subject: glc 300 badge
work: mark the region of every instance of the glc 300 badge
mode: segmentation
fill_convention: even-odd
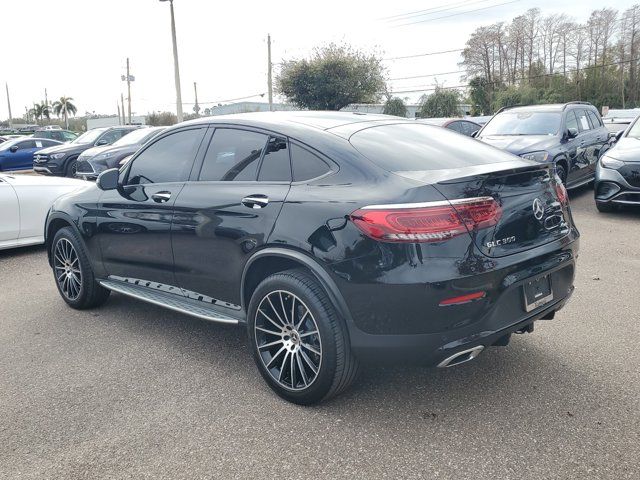
[[[499,239],[489,242],[486,243],[487,248],[492,248],[494,247],[508,244],[513,243],[517,240],[515,236],[510,236],[512,237],[508,237],[500,239]]]

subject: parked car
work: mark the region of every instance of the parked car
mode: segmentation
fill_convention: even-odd
[[[0,143],[0,171],[23,170],[31,169],[33,166],[34,153],[42,150],[46,148],[61,145],[61,142],[48,139],[35,139],[28,137],[20,137]]]
[[[452,130],[467,136],[472,136],[482,128],[482,126],[469,120],[458,118],[422,118],[418,120],[418,122],[438,126]]]
[[[120,126],[116,127],[103,127],[90,130],[69,143],[51,148],[45,149],[34,156],[33,170],[43,174],[61,176],[74,177],[76,172],[78,156],[83,152],[95,146],[103,146],[110,145],[124,136],[136,129],[141,128],[138,126]]]
[[[0,136],[0,143],[2,143],[8,140],[7,138]]]
[[[570,102],[565,104],[542,105],[506,108],[498,112],[475,137],[479,140],[525,158],[541,163],[548,163],[555,166],[559,176],[569,189],[594,181],[596,165],[600,157],[609,147],[610,136],[596,108],[585,102]]]
[[[110,168],[118,168],[123,160],[135,153],[141,146],[167,128],[165,127],[151,127],[149,128],[141,128],[127,135],[109,146],[94,147],[87,150],[78,157],[76,176],[81,178],[90,179],[95,179],[103,171]]]
[[[49,130],[61,130],[62,128],[58,125],[48,125],[46,126],[41,127],[36,131]]]
[[[634,119],[627,117],[603,117],[602,119],[605,126],[609,132],[617,133],[625,130],[632,123]]]
[[[33,133],[41,127],[38,125],[26,125],[18,129],[18,133],[23,135],[27,134],[31,134]]]
[[[31,175],[18,175],[0,174],[0,238],[0,249],[10,248],[44,243],[44,228],[46,215],[54,200],[60,196],[78,189],[88,183],[80,180],[61,178],[48,178]]]
[[[446,368],[474,359],[486,346],[505,345],[512,333],[532,332],[534,320],[552,318],[572,294],[579,233],[573,224],[566,191],[550,165],[519,158],[445,129],[381,115],[303,111],[257,113],[212,117],[181,123],[163,132],[137,152],[124,168],[102,171],[95,186],[56,201],[47,219],[47,248],[55,282],[63,300],[76,309],[97,307],[114,291],[204,319],[245,326],[258,370],[273,390],[287,400],[305,405],[326,399],[345,389],[354,380],[360,360],[409,358]]]
[[[77,133],[68,130],[56,129],[49,129],[45,130],[39,130],[35,132],[32,137],[35,138],[47,138],[57,140],[63,143],[67,143],[72,141],[79,137]]]
[[[609,212],[623,205],[640,205],[640,124],[637,117],[626,131],[621,133],[615,145],[601,157],[596,170],[596,180],[594,186],[595,201],[597,209],[602,212]]]

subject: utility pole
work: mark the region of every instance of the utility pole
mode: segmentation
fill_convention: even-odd
[[[125,114],[123,94],[121,92],[121,107],[123,122],[123,124],[126,124],[125,119],[124,121],[125,115]]]
[[[193,109],[197,117],[198,116],[199,116],[200,107],[198,103],[197,84],[198,83],[194,82],[194,88],[195,100],[195,104]]]
[[[47,90],[45,87],[44,91],[45,95],[45,105],[49,106],[48,97]]]
[[[268,35],[267,41],[268,57],[268,96],[269,110],[273,112],[273,95],[272,76],[272,72],[271,49],[271,38],[269,33]]]
[[[177,44],[173,0],[168,0],[170,5],[171,27],[173,47],[174,65],[174,72],[176,92],[176,98],[177,122],[183,122],[183,115],[180,80],[179,66]],[[163,2],[167,0],[159,0]]]
[[[131,96],[130,81],[131,83],[130,66],[129,60],[128,56],[126,61],[127,71],[127,80],[128,102],[128,123],[131,124]]]
[[[121,118],[120,105],[117,101],[118,122],[118,125],[122,125]]]
[[[12,117],[10,100],[8,87],[8,83],[6,82],[5,81],[6,92],[8,109],[9,117],[9,128],[12,128]]]

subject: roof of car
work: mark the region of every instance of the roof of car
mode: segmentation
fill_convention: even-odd
[[[564,104],[547,104],[533,105],[519,106],[507,107],[502,111],[514,112],[512,111],[545,112],[553,112],[557,111],[559,112],[571,107],[576,108],[595,108],[593,105],[586,102],[569,102]]]
[[[390,121],[403,120],[396,117],[388,115],[353,112],[323,111],[279,111],[275,112],[258,112],[224,115],[201,118],[185,122],[187,124],[234,123],[238,124],[249,123],[256,125],[261,124],[264,126],[272,126],[278,125],[283,126],[295,124],[316,128],[322,130],[327,130],[340,126],[356,123],[386,120]]]

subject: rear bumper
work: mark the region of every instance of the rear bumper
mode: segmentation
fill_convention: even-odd
[[[514,259],[492,259],[493,270],[466,275],[444,281],[425,283],[348,285],[344,278],[336,278],[336,283],[343,294],[352,316],[348,322],[351,345],[355,355],[366,361],[407,360],[436,365],[453,354],[477,346],[489,347],[503,337],[543,318],[553,318],[553,314],[564,306],[572,294],[579,243],[576,231],[574,239],[564,241],[564,246],[542,253],[545,247],[540,247]],[[527,312],[524,299],[524,283],[546,275],[550,276],[553,295],[552,301]],[[427,259],[423,267],[408,267],[399,278],[415,277],[420,270],[426,278],[432,269],[440,275],[446,271],[437,264],[440,259]],[[444,306],[439,304],[443,299],[478,291],[487,292],[485,297],[467,304]],[[456,265],[456,259],[443,259],[451,264]]]

